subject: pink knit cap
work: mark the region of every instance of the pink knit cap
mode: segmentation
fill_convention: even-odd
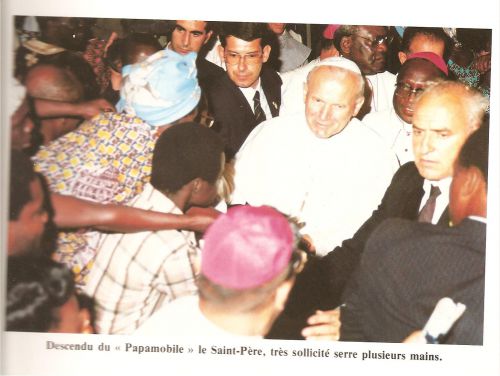
[[[446,63],[443,58],[436,54],[432,52],[418,52],[411,54],[407,57],[407,61],[408,60],[416,58],[421,58],[427,60],[432,63],[447,76],[448,76],[448,68]]]
[[[292,229],[285,216],[273,208],[265,206],[255,207],[246,205],[230,208],[227,213],[219,216],[206,232],[204,238],[204,247],[202,251],[201,274],[214,283],[226,288],[237,289],[248,289],[256,287],[270,281],[281,273],[290,262],[294,244]]]

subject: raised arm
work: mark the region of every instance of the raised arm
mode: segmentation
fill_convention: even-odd
[[[41,99],[33,99],[33,106],[36,113],[40,118],[44,118],[64,116],[74,116],[81,117],[88,120],[101,112],[111,111],[115,110],[114,106],[106,100],[101,98],[93,100],[75,103],[67,102],[63,102]]]

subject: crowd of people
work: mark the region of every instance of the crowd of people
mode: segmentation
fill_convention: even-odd
[[[417,342],[482,345],[483,338],[485,252],[489,117],[489,74],[491,67],[491,31],[481,30],[355,25],[322,25],[317,48],[305,46],[291,24],[238,22],[121,20],[62,17],[16,17],[16,64],[9,95],[11,118],[11,150],[6,329],[12,331],[153,335],[162,336],[251,337],[277,339],[324,339],[346,341]],[[442,297],[466,307],[440,333],[428,332],[426,323]]]

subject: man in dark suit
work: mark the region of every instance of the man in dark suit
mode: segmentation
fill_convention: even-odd
[[[398,218],[389,219],[383,222],[369,238],[359,267],[352,282],[346,290],[346,302],[342,310],[341,340],[388,342],[400,342],[414,331],[423,328],[438,301],[444,296],[466,305],[466,311],[448,333],[443,333],[443,337],[428,340],[451,344],[481,345],[483,335],[485,243],[486,239],[486,211],[488,156],[488,126],[483,126],[468,139],[459,156],[450,189],[449,213],[452,227],[437,226]]]
[[[458,82],[444,81],[425,90],[418,99],[413,118],[413,148],[415,160],[404,165],[396,172],[379,206],[353,236],[318,261],[307,266],[291,292],[286,313],[293,309],[296,316],[302,314],[306,318],[320,303],[325,309],[325,302],[329,303],[329,308],[337,307],[344,302],[342,295],[346,285],[360,261],[367,239],[384,220],[394,218],[425,221],[445,227],[449,226],[448,203],[448,194],[455,161],[462,146],[470,134],[480,126],[488,102],[481,94]],[[328,315],[322,315],[309,319],[316,324],[302,331],[302,335],[306,337],[322,336],[330,325]],[[314,290],[315,299],[307,303],[301,296],[307,295],[307,290]],[[296,314],[296,307],[292,307],[297,301],[296,296],[301,298],[298,302],[301,311]],[[435,198],[436,190],[431,187],[434,185],[440,188],[440,194]],[[431,214],[424,207],[431,208],[435,208]],[[431,190],[435,193],[431,199]]]
[[[257,124],[272,117],[278,116],[281,103],[281,79],[276,72],[264,64],[268,60],[271,49],[268,43],[268,33],[265,24],[253,23],[230,22],[225,24],[220,38],[221,42],[219,53],[226,66],[226,74],[211,82],[207,90],[208,101],[210,109],[215,118],[213,129],[219,133],[225,142],[227,160],[233,158],[248,135]]]
[[[390,218],[400,218],[423,221],[445,226],[449,225],[448,207],[448,194],[455,161],[462,146],[468,137],[481,123],[487,103],[481,94],[458,82],[444,81],[424,91],[416,105],[413,120],[413,146],[415,161],[403,165],[396,173],[379,206],[351,239],[346,240],[338,247],[324,257],[321,262],[321,271],[329,287],[333,304],[342,304],[341,295],[346,283],[357,266],[367,239],[384,220]],[[434,211],[427,219],[422,212],[428,200],[434,201]],[[431,192],[438,196],[431,199]],[[433,186],[439,188],[439,193]]]

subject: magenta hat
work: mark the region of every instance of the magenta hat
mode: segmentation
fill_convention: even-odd
[[[427,60],[432,63],[447,76],[448,76],[448,68],[446,63],[443,58],[436,54],[432,52],[415,52],[417,53],[410,54],[407,59],[408,60],[414,59],[417,58],[421,58]]]
[[[322,36],[326,39],[330,39],[328,40],[334,39],[334,34],[336,30],[340,27],[340,25],[334,24],[329,24],[324,30]]]
[[[219,216],[206,232],[204,238],[204,246],[202,252],[201,273],[212,282],[223,287],[234,289],[248,289],[256,287],[270,281],[281,273],[290,262],[294,244],[294,238],[291,227],[284,215],[269,206],[254,207],[246,205],[230,208],[227,213]]]

